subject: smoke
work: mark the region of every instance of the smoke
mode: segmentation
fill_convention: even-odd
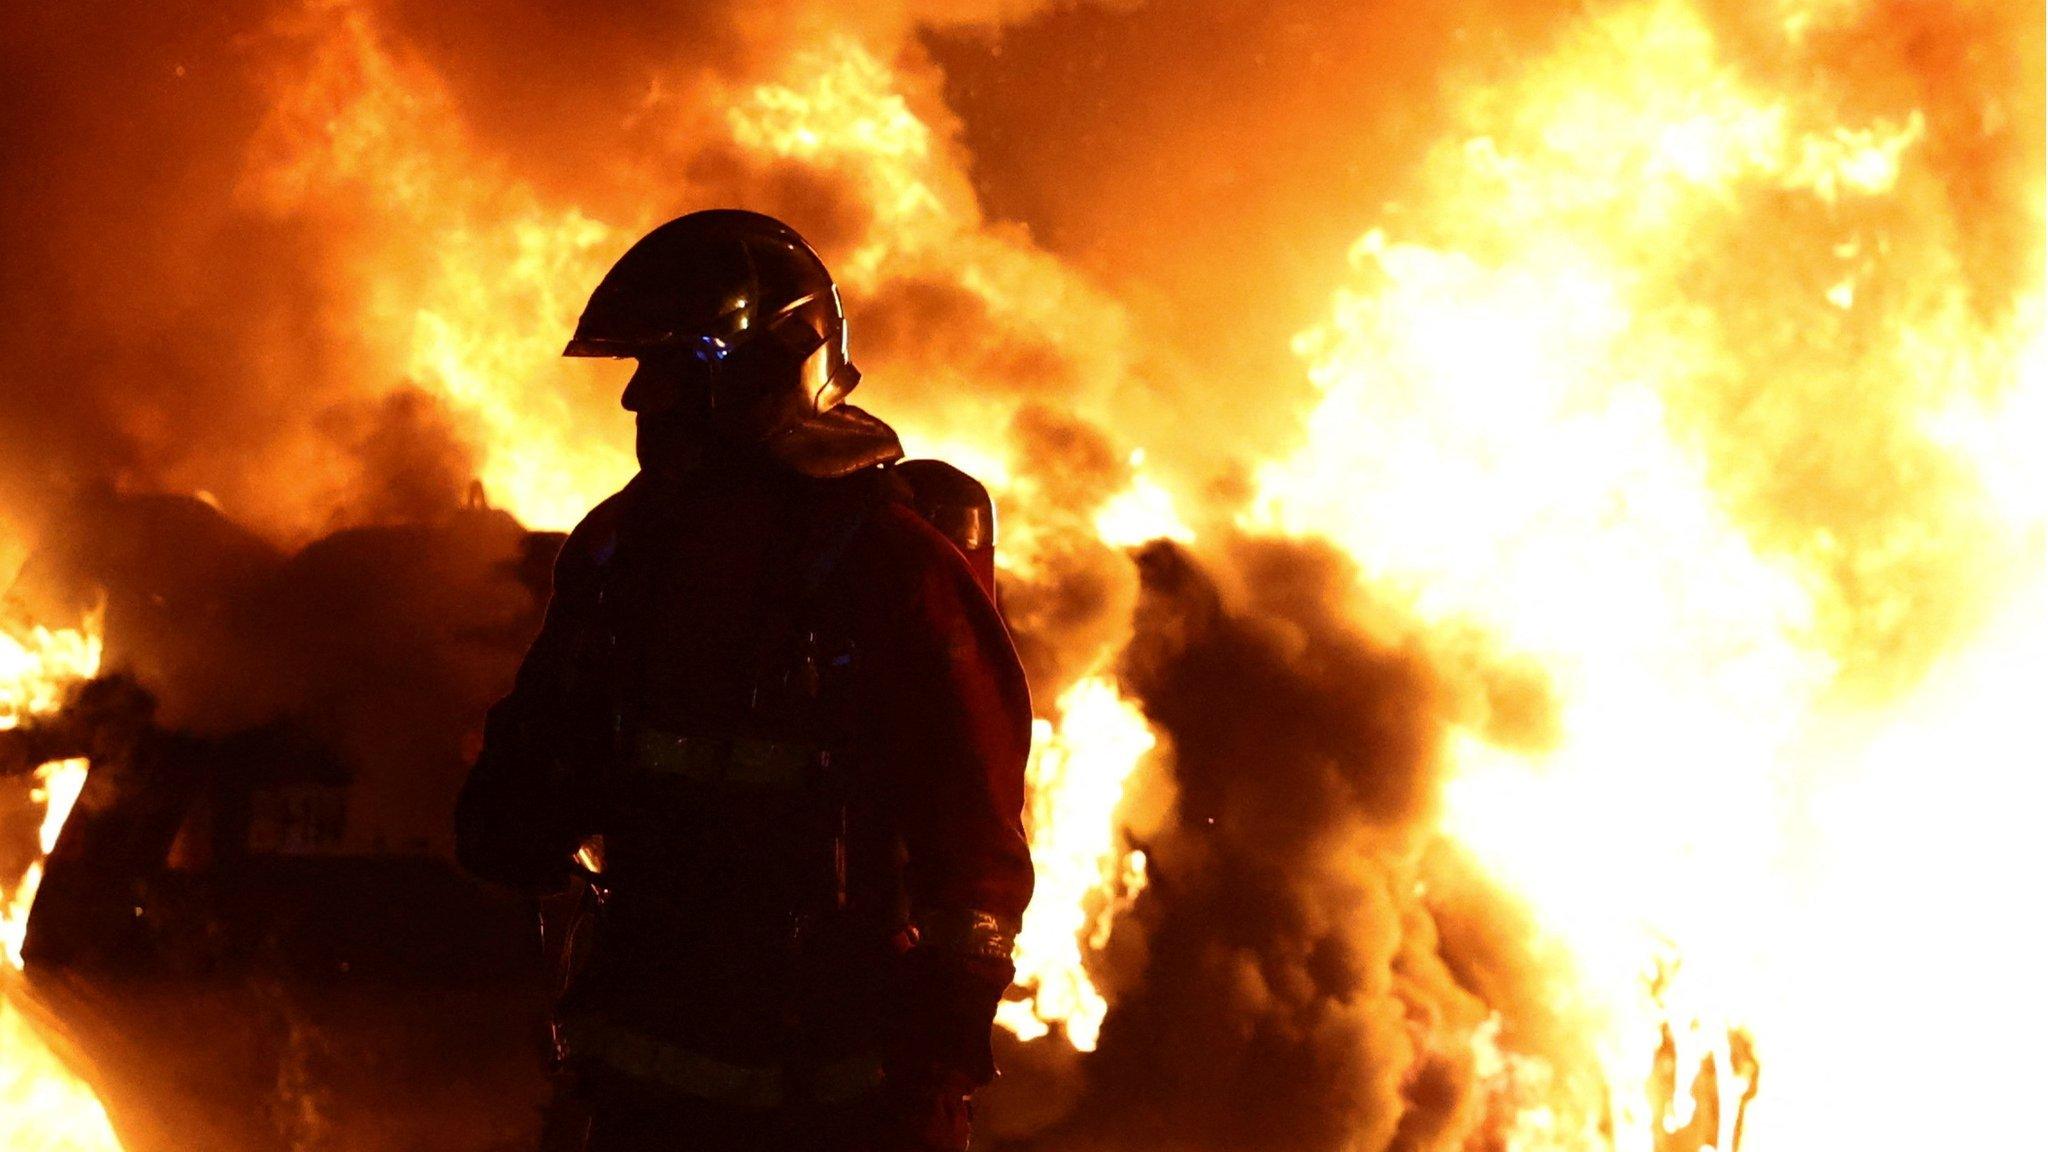
[[[1573,6],[1534,0],[1359,5],[1341,11],[1301,0],[1266,4],[1197,0],[1123,12],[1087,5],[1062,5],[1000,28],[936,29],[922,38],[944,71],[946,101],[960,113],[976,191],[992,215],[1024,222],[1037,242],[1107,283],[1135,316],[1134,324],[1178,355],[1174,376],[1124,401],[1135,426],[1175,430],[1148,447],[1157,464],[1197,489],[1228,476],[1232,463],[1267,458],[1292,448],[1313,393],[1288,349],[1292,337],[1323,313],[1351,242],[1413,193],[1412,170],[1430,144],[1452,127],[1461,68],[1538,55]]]
[[[1851,693],[1881,699],[1906,687],[1977,626],[1983,588],[2014,564],[1978,478],[1928,426],[1956,394],[1996,397],[2012,385],[1992,368],[2012,355],[1986,335],[2028,331],[2012,314],[2039,314],[2043,15],[2034,5],[1473,3],[1365,5],[1340,17],[1309,3],[1247,5],[1218,0],[1117,13],[1067,6],[997,29],[926,33],[961,121],[977,192],[991,214],[1024,221],[1040,244],[1109,283],[1142,332],[1162,335],[1199,373],[1120,413],[1136,427],[1175,429],[1147,448],[1192,491],[1229,478],[1232,455],[1270,459],[1291,450],[1314,394],[1282,348],[1326,311],[1331,284],[1354,282],[1342,255],[1366,229],[1486,261],[1560,225],[1502,210],[1468,148],[1536,143],[1520,160],[1542,167],[1540,124],[1570,115],[1549,98],[1574,90],[1560,78],[1618,75],[1632,66],[1632,41],[1602,32],[1601,21],[1696,11],[1729,85],[1801,96],[1780,109],[1793,132],[1918,130],[1893,195],[1792,197],[1767,180],[1750,183],[1676,245],[1626,253],[1631,274],[1678,287],[1670,299],[1639,301],[1638,329],[1680,334],[1675,348],[1644,341],[1642,373],[1660,379],[1674,434],[1705,457],[1714,486],[1757,548],[1824,588],[1816,628]],[[1611,138],[1610,206],[1565,223],[1572,247],[1598,251],[1630,208],[1624,171],[1641,145]],[[1858,285],[1853,310],[1828,297],[1851,279]]]
[[[400,389],[377,399],[341,405],[324,412],[316,427],[334,441],[353,466],[336,502],[335,525],[430,522],[459,505],[474,474],[471,454],[444,405],[434,397],[413,389]]]
[[[371,821],[405,844],[437,844],[449,784],[411,771],[416,756],[459,765],[461,736],[531,621],[531,545],[505,517],[460,508],[472,478],[536,527],[559,528],[631,470],[616,367],[553,360],[585,289],[637,233],[678,212],[734,202],[786,217],[846,278],[864,403],[905,428],[915,452],[1004,451],[1005,607],[1042,701],[1121,651],[1125,683],[1172,746],[1170,807],[1138,821],[1157,882],[1106,963],[1114,1010],[1066,1115],[1031,1118],[1076,1147],[1456,1148],[1490,1106],[1475,1085],[1476,1037],[1498,1012],[1501,1045],[1584,1066],[1530,975],[1528,928],[1429,833],[1442,732],[1454,722],[1504,747],[1540,748],[1556,736],[1542,678],[1473,637],[1415,637],[1399,606],[1361,600],[1353,571],[1329,549],[1242,539],[1229,530],[1256,464],[1295,447],[1313,393],[1289,341],[1321,316],[1359,233],[1414,220],[1467,144],[1464,99],[1542,56],[1586,5],[1517,0],[1355,5],[1198,0],[1181,4],[645,2],[592,15],[564,5],[182,1],[141,7],[16,5],[0,13],[0,444],[0,527],[44,539],[25,614],[62,620],[82,583],[110,585],[110,655],[158,690],[169,722],[212,730],[305,713],[377,783]],[[1838,426],[1764,418],[1850,376],[1803,360],[1808,326],[1831,323],[1818,280],[1813,303],[1739,366],[1771,388],[1696,387],[1670,398],[1748,532],[1838,589],[1830,650],[1903,676],[1964,628],[1975,559],[1972,478],[1946,471],[1904,406],[1833,396]],[[1967,298],[1878,300],[1870,326],[1996,312],[2041,275],[2037,250],[2040,130],[2040,9],[2016,5],[1821,5],[1797,54],[1778,47],[1785,7],[1724,3],[1708,11],[1731,56],[1766,78],[1800,67],[1862,78],[1838,100],[1850,123],[1924,114],[1919,183],[1867,228],[1920,255],[1954,244],[1973,287]],[[1202,549],[1150,548],[1137,562],[1098,541],[1092,515],[1131,480],[1138,447],[1202,522]],[[1738,298],[1777,265],[1720,260],[1714,293]],[[1732,214],[1697,250],[1768,247]],[[846,110],[822,141],[787,131],[831,98]]]
[[[1150,856],[1153,889],[1106,959],[1113,1009],[1082,1092],[1060,1125],[1035,1133],[1045,1147],[1231,1149],[1462,1148],[1493,1104],[1477,1081],[1479,1032],[1502,1005],[1522,1013],[1511,1042],[1536,1046],[1568,1069],[1588,1065],[1556,1032],[1531,967],[1528,925],[1430,837],[1440,740],[1465,695],[1444,681],[1433,653],[1374,634],[1359,622],[1382,614],[1360,598],[1352,565],[1325,546],[1236,538],[1207,561],[1163,541],[1140,552],[1135,634],[1123,656],[1124,683],[1171,746],[1171,807],[1135,822],[1134,835]]]
[[[280,543],[387,515],[386,481],[358,464],[349,420],[404,387],[461,395],[424,363],[415,334],[423,311],[474,331],[484,308],[526,340],[492,386],[560,416],[563,449],[615,484],[629,467],[608,396],[618,383],[600,366],[547,363],[579,301],[551,293],[594,277],[639,230],[687,208],[741,202],[787,217],[852,274],[849,295],[869,402],[939,439],[1004,417],[1019,394],[1086,412],[1197,489],[1232,479],[1288,442],[1307,393],[1286,341],[1315,315],[1351,238],[1376,214],[1433,125],[1435,65],[1470,35],[1529,44],[1544,8],[1501,22],[1488,10],[1378,6],[1340,23],[1300,6],[924,4],[637,4],[604,17],[503,0],[479,5],[250,3],[6,16],[11,106],[38,110],[7,122],[8,262],[0,430],[41,452],[8,461],[0,508],[31,521],[53,486],[106,477],[137,490],[210,491],[239,519]],[[920,217],[890,218],[902,186],[877,186],[876,164],[825,152],[781,153],[736,142],[730,113],[763,84],[804,89],[857,53],[890,70],[891,97],[930,131],[898,174],[935,206]],[[533,255],[501,232],[508,219],[528,228],[586,227],[560,239],[549,294],[506,283],[449,285],[436,265],[516,267]],[[475,471],[489,423],[444,446],[439,471]],[[462,346],[447,356],[491,367],[497,350]]]
[[[73,491],[99,482],[146,491],[207,489],[272,535],[300,538],[327,522],[326,491],[306,492],[303,477],[324,474],[341,448],[321,425],[328,409],[389,385],[353,375],[346,352],[322,328],[316,239],[292,223],[251,219],[229,195],[262,104],[248,77],[242,32],[264,19],[259,5],[164,5],[140,12],[109,6],[64,11],[11,9],[3,19],[9,114],[3,122],[5,213],[0,238],[10,256],[0,282],[0,435],[11,448],[0,470],[0,506],[17,527],[44,519]]]

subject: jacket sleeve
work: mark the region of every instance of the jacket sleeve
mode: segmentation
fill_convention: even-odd
[[[1031,732],[1030,700],[1023,672],[1001,617],[960,553],[919,520],[902,531],[897,603],[883,616],[890,628],[876,640],[883,650],[885,698],[875,702],[884,759],[907,855],[906,881],[919,941],[908,958],[902,1060],[918,1074],[936,1073],[981,1084],[993,1075],[988,1035],[997,1004],[1014,974],[1009,952],[1033,887],[1032,863],[1022,820]]]
[[[592,682],[591,649],[597,626],[597,581],[588,521],[565,543],[556,563],[553,591],[542,627],[519,667],[512,691],[488,711],[481,751],[459,797],[455,814],[457,859],[464,868],[479,878],[521,887],[548,887],[563,881],[573,849],[594,826],[595,797],[587,779],[604,722]]]

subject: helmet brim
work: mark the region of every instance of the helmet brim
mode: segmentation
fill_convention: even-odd
[[[628,358],[637,354],[640,348],[613,341],[580,337],[570,339],[561,355],[574,358]]]

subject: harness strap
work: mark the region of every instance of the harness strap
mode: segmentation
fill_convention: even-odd
[[[648,775],[706,784],[793,788],[807,784],[827,761],[827,754],[815,747],[746,737],[710,737],[682,735],[642,726],[635,737],[631,760],[633,768]]]
[[[810,510],[774,590],[762,601],[768,608],[759,625],[760,644],[756,652],[750,709],[773,726],[793,723],[800,730],[812,716],[825,654],[817,650],[820,609],[824,593],[851,544],[887,492],[880,476],[840,481],[834,491]]]
[[[621,1026],[599,1016],[577,1016],[560,1025],[561,1047],[568,1059],[599,1064],[630,1077],[697,1099],[745,1109],[765,1110],[800,1101],[824,1105],[849,1104],[880,1086],[886,1074],[879,1054],[864,1053],[806,1070],[776,1065],[745,1065],[729,1063]]]
[[[865,493],[848,508],[842,508],[824,524],[818,532],[799,586],[799,608],[808,609],[835,571],[847,548],[878,504],[878,497],[871,493]]]

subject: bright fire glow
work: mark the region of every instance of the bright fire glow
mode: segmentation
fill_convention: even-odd
[[[83,788],[89,764],[81,758],[45,764],[36,770],[37,787],[31,792],[31,800],[44,806],[39,832],[39,848],[44,857],[52,850]],[[26,938],[29,916],[43,873],[43,860],[33,860],[11,892],[0,892],[0,944],[8,964],[17,970],[23,967],[22,948]]]
[[[1004,1002],[998,1021],[1022,1039],[1036,1039],[1057,1022],[1075,1048],[1092,1052],[1108,1006],[1084,967],[1084,947],[1098,951],[1108,943],[1114,912],[1144,887],[1144,856],[1121,846],[1114,818],[1131,775],[1157,742],[1144,718],[1108,678],[1088,677],[1077,682],[1058,698],[1056,722],[1037,721],[1027,780],[1030,796],[1026,819],[1038,884],[1015,949],[1016,984],[1027,998]]]
[[[67,1066],[11,998],[21,993],[12,972],[0,971],[0,1147],[27,1152],[118,1152],[120,1146],[93,1089]],[[97,619],[80,629],[32,628],[24,640],[0,632],[0,730],[12,730],[31,717],[58,708],[65,686],[97,673],[102,649]],[[41,855],[51,851],[83,787],[88,767],[84,760],[68,760],[38,767],[33,799],[45,808],[37,836]],[[20,970],[28,917],[43,871],[40,857],[11,885],[0,885],[0,947],[6,968]]]
[[[0,730],[12,730],[28,717],[53,711],[59,706],[63,690],[73,682],[91,677],[97,672],[101,658],[102,644],[97,621],[91,621],[82,629],[53,629],[40,625],[33,626],[23,638],[0,631]]]
[[[349,324],[384,344],[392,369],[471,420],[488,498],[534,528],[566,528],[632,473],[624,425],[592,422],[614,399],[581,394],[556,357],[585,295],[610,259],[653,220],[604,223],[576,206],[555,206],[471,146],[440,77],[387,41],[369,10],[339,3],[302,14],[312,48],[307,67],[279,80],[274,108],[259,133],[240,192],[253,207],[282,214],[337,212],[349,228],[356,212],[374,221],[341,264],[362,281],[362,308]],[[943,142],[912,110],[894,70],[859,42],[838,38],[788,60],[787,79],[719,93],[732,142],[763,157],[799,161],[857,188],[874,213],[865,244],[835,262],[844,293],[855,301],[890,278],[928,278],[959,285],[1008,326],[1031,331],[1110,380],[1121,369],[1117,351],[1132,346],[1117,307],[1051,256],[1013,234],[985,227],[974,193]],[[1105,943],[1113,916],[1143,882],[1142,856],[1118,852],[1115,814],[1125,781],[1153,739],[1143,719],[1103,679],[1079,683],[1061,698],[1058,724],[1042,728],[1033,767],[1032,826],[1040,889],[1019,944],[1019,981],[1028,998],[1007,1004],[1003,1020],[1021,1034],[1044,1034],[1055,1021],[1074,1045],[1091,1048],[1106,1007],[1083,968],[1084,953]],[[932,394],[962,397],[944,416],[901,428],[912,453],[949,459],[1001,494],[1011,481],[1004,409],[972,400],[986,390],[942,363],[920,384]],[[1165,489],[1141,474],[1096,517],[1102,539],[1122,546],[1157,537],[1192,539]],[[1005,524],[1004,565],[1028,571],[1036,527],[1023,516]]]
[[[1193,544],[1196,534],[1179,515],[1171,492],[1150,476],[1141,471],[1135,474],[1129,487],[1110,499],[1095,516],[1097,536],[1105,543],[1118,547],[1133,547],[1155,540],[1165,539],[1184,544]]]
[[[1477,627],[1545,670],[1558,710],[1555,742],[1538,752],[1492,746],[1474,725],[1451,734],[1444,829],[1530,905],[1573,964],[1561,986],[1600,1050],[1602,1090],[1578,1093],[1495,1024],[1472,1041],[1483,1074],[1514,1106],[1509,1148],[1653,1148],[1659,1131],[1695,1128],[1691,1146],[1785,1149],[2010,1143],[2039,1080],[2038,946],[1999,881],[2045,874],[2030,818],[2042,808],[2027,724],[2048,671],[2040,296],[1974,306],[1931,168],[1927,113],[1843,114],[1830,98],[1741,62],[1688,0],[1609,4],[1455,110],[1466,130],[1434,151],[1417,194],[1355,245],[1356,280],[1297,346],[1320,393],[1302,452],[1265,468],[1249,528],[1328,537],[1354,555],[1378,602],[1404,605],[1420,632]],[[604,263],[647,223],[554,203],[473,148],[438,77],[381,40],[369,11],[343,3],[310,8],[316,51],[281,87],[243,182],[248,203],[277,213],[358,212],[337,272],[360,279],[360,308],[343,319],[385,354],[380,368],[434,393],[471,424],[489,495],[533,527],[564,528],[631,472],[622,421],[571,384],[554,353]],[[853,300],[900,276],[959,285],[994,316],[1114,382],[1134,340],[1121,310],[1047,253],[983,219],[970,186],[887,62],[855,41],[791,56],[784,79],[722,93],[720,128],[742,150],[834,176],[873,216],[839,269]],[[1155,737],[1112,680],[1096,675],[1063,692],[1034,742],[1029,820],[1041,884],[1017,952],[1020,991],[1001,1017],[1014,1032],[1092,1048],[1108,1008],[1085,966],[1146,874],[1117,833],[1116,810]],[[1000,400],[981,405],[974,371],[946,361],[921,386],[961,401],[909,436],[1001,488],[1011,470]],[[1143,474],[1085,522],[1108,544],[1191,536],[1166,486]],[[17,715],[53,705],[54,686],[17,675],[0,645],[0,704]],[[1788,3],[1782,20],[1788,53],[1858,2]],[[1704,1118],[1684,1087],[1703,1064],[1716,1070],[1723,1107]]]
[[[1493,747],[1473,731],[1454,732],[1444,828],[1517,893],[1573,959],[1572,994],[1601,1051],[1606,1092],[1566,1096],[1509,1054],[1481,1059],[1520,1108],[1511,1147],[1643,1149],[1673,1146],[1766,1149],[1996,1145],[2033,1126],[2025,1106],[2042,1001],[2020,958],[2039,959],[2039,942],[2000,885],[2044,874],[2038,837],[2017,824],[2044,800],[2028,700],[2048,679],[2041,615],[2044,582],[2038,294],[1991,321],[1961,308],[1942,232],[1889,201],[1912,183],[1923,119],[1834,125],[1823,108],[1752,88],[1689,3],[1649,0],[1595,19],[1506,89],[1474,96],[1470,139],[1432,159],[1427,200],[1353,250],[1360,281],[1298,345],[1322,394],[1301,454],[1266,469],[1253,526],[1329,536],[1426,628],[1476,624],[1543,666],[1559,705],[1557,741],[1539,753]],[[2010,606],[1941,635],[1944,617],[1921,602],[1920,630],[1885,631],[1929,581],[1970,603]],[[1704,1063],[1715,1069],[1719,1115],[1697,1115],[1689,1086]],[[1809,488],[1772,488],[1791,466],[1810,472]],[[1911,468],[1925,484],[1889,490]]]
[[[346,4],[316,6],[301,14],[313,49],[305,67],[280,82],[271,112],[257,134],[240,194],[254,209],[282,214],[343,209],[336,229],[361,228],[336,273],[361,277],[360,311],[346,321],[385,357],[381,369],[447,400],[483,450],[479,474],[489,500],[537,528],[567,528],[632,474],[631,442],[611,402],[595,403],[559,355],[589,288],[630,237],[574,208],[553,210],[533,189],[473,152],[438,75],[388,46],[368,12]],[[346,213],[351,209],[377,223],[368,225]]]
[[[80,629],[53,629],[37,624],[19,638],[0,630],[0,731],[13,730],[29,718],[58,709],[65,687],[97,674],[103,648],[97,614]],[[45,806],[39,833],[40,854],[48,855],[84,783],[86,762],[77,760],[38,766],[33,800]],[[0,953],[11,967],[19,969],[28,913],[43,872],[40,858],[11,884],[0,884]]]
[[[104,1109],[90,1087],[66,1069],[27,1017],[9,999],[12,978],[0,977],[0,1146],[12,1152],[118,1152],[119,1147]]]

